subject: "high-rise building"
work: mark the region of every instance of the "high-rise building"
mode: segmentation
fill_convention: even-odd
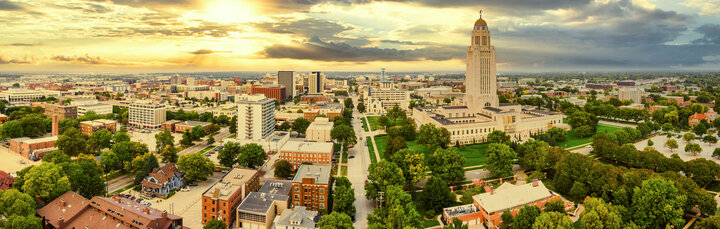
[[[265,139],[273,133],[276,125],[274,112],[275,110],[275,99],[267,98],[261,94],[256,95],[243,95],[236,99],[238,106],[238,118],[237,139],[256,140]]]
[[[57,116],[61,119],[59,120],[66,119],[76,119],[78,116],[78,110],[77,106],[70,105],[64,104],[45,104],[44,107],[45,111],[44,115],[51,117],[54,115],[59,115]]]
[[[320,72],[311,72],[313,73],[308,76],[308,94],[321,94],[324,90],[324,86],[323,77]]]
[[[135,126],[149,128],[160,128],[162,123],[166,121],[166,109],[165,104],[160,104],[144,101],[140,101],[135,103],[134,103],[129,106],[129,124]]]
[[[620,90],[618,94],[618,99],[622,101],[626,100],[630,100],[634,103],[642,103],[643,99],[643,92],[641,89],[635,88],[625,87]]]
[[[195,79],[191,77],[187,77],[186,80],[186,85],[189,86],[195,86]]]
[[[475,22],[473,29],[471,43],[467,50],[466,88],[471,88],[475,90],[468,90],[465,96],[467,105],[473,110],[479,110],[485,107],[496,107],[500,104],[497,96],[496,75],[496,65],[495,50],[490,41],[490,32],[486,22],[482,17]]]
[[[289,98],[293,97],[297,95],[295,91],[295,86],[294,82],[293,71],[279,71],[278,74],[278,83],[286,88],[285,97],[285,98]]]

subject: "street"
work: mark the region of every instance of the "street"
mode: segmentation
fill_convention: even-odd
[[[372,200],[368,200],[365,196],[364,184],[367,179],[367,172],[369,167],[370,161],[368,150],[364,143],[366,138],[365,133],[360,120],[361,114],[354,110],[352,125],[357,137],[357,143],[354,148],[348,150],[348,155],[356,157],[352,159],[348,159],[348,170],[347,177],[350,181],[355,192],[356,199],[355,204],[356,210],[354,227],[361,229],[368,228],[367,215],[373,213],[374,204]]]

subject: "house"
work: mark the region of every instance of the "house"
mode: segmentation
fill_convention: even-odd
[[[477,218],[465,219],[469,223],[484,223],[489,229],[498,228],[503,224],[501,217],[504,211],[509,211],[515,217],[521,208],[527,205],[534,205],[543,210],[545,205],[549,200],[561,199],[560,195],[556,194],[545,187],[541,180],[535,180],[531,183],[520,185],[516,185],[506,182],[501,185],[496,189],[490,188],[488,192],[473,196],[473,203],[477,211],[471,211],[471,214],[477,215]],[[447,221],[452,222],[451,218]],[[474,214],[478,211],[480,214]]]
[[[15,180],[11,175],[1,170],[0,171],[0,190],[6,190],[11,188]]]
[[[706,120],[711,121],[709,120],[708,120],[708,116],[704,114],[697,113],[688,117],[688,123],[690,127],[694,127],[695,126],[701,122],[701,120]]]
[[[311,211],[307,210],[305,206],[299,206],[289,210],[284,211],[276,220],[275,227],[277,229],[317,229],[317,223],[320,221],[321,217],[319,216],[317,211]]]
[[[173,162],[162,167],[153,169],[153,171],[146,177],[145,177],[141,183],[142,186],[141,191],[144,195],[151,196],[159,196],[164,198],[171,192],[183,186],[184,184],[184,173],[179,171]]]

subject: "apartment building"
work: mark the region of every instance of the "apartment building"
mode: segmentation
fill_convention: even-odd
[[[10,90],[0,92],[0,100],[6,100],[9,104],[28,103],[33,101],[36,99],[40,99],[44,97],[44,94],[38,91],[32,90],[11,88]]]
[[[286,160],[292,164],[294,169],[300,167],[303,162],[311,163],[314,165],[331,165],[333,156],[333,143],[329,142],[314,142],[292,141],[288,141],[280,148],[280,159]]]
[[[259,190],[259,175],[257,170],[237,168],[234,168],[224,175],[223,178],[203,193],[202,200],[202,223],[204,224],[213,219],[223,220],[227,225],[232,225],[236,219],[236,209],[239,205],[251,192],[255,192]]]
[[[292,209],[283,212],[278,219],[275,228],[278,229],[314,229],[318,228],[317,224],[321,219],[317,211],[308,211],[304,206],[299,206]]]
[[[328,202],[330,183],[330,175],[332,166],[328,165],[327,166],[311,165],[301,165],[296,174],[292,182],[292,203],[293,207],[301,206],[305,206],[307,209],[316,211],[322,209],[328,209]]]
[[[44,108],[45,110],[44,114],[49,117],[51,117],[54,115],[58,115],[59,120],[66,119],[76,119],[78,116],[78,111],[77,106],[70,105],[64,104],[44,104]]]
[[[324,75],[319,72],[312,72],[308,77],[308,94],[321,94],[324,90]]]
[[[275,218],[280,215],[285,211],[290,208],[290,192],[292,187],[292,183],[287,181],[282,181],[268,180],[263,185],[258,192],[251,192],[242,202],[237,208],[237,223],[235,228],[252,229],[268,229],[272,228]]]
[[[115,132],[116,131],[117,121],[113,120],[101,119],[97,119],[99,120],[94,120],[84,121],[79,123],[80,132],[85,135],[91,135],[95,132],[104,129],[106,129],[111,132]]]
[[[238,118],[237,139],[244,140],[259,140],[264,139],[271,135],[274,132],[276,124],[274,112],[275,112],[275,100],[271,98],[267,98],[263,95],[259,94],[257,95],[243,95],[236,99],[236,103],[238,104]]]
[[[77,112],[78,116],[80,116],[85,115],[88,111],[92,111],[97,114],[100,115],[104,115],[109,114],[113,112],[113,106],[109,104],[104,104],[97,103],[93,104],[77,105]]]
[[[342,116],[343,110],[343,104],[340,103],[322,102],[320,103],[312,104],[307,109],[303,110],[303,117],[308,120],[312,122],[319,115],[323,115],[331,120],[335,120],[333,119],[338,116]]]
[[[153,128],[153,129],[160,128],[162,123],[166,121],[166,108],[165,104],[160,104],[140,101],[129,105],[129,124],[136,127]]]
[[[306,131],[306,138],[308,141],[321,142],[331,142],[332,140],[331,135],[331,131],[333,127],[334,123],[329,121],[329,119],[321,117],[322,118],[316,118],[309,126]]]
[[[251,94],[255,95],[256,94],[261,94],[265,95],[265,97],[269,98],[273,98],[279,101],[283,101],[286,99],[287,95],[286,87],[281,85],[269,85],[265,86],[259,85],[252,85],[251,88]]]

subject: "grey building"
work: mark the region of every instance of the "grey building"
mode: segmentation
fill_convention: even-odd
[[[278,84],[285,86],[286,90],[286,98],[290,98],[296,95],[294,81],[293,75],[293,71],[278,71]]]
[[[298,206],[293,209],[287,210],[282,213],[277,219],[275,226],[276,229],[314,229],[318,228],[317,225],[321,218],[316,211],[311,211],[307,210],[304,206]]]

